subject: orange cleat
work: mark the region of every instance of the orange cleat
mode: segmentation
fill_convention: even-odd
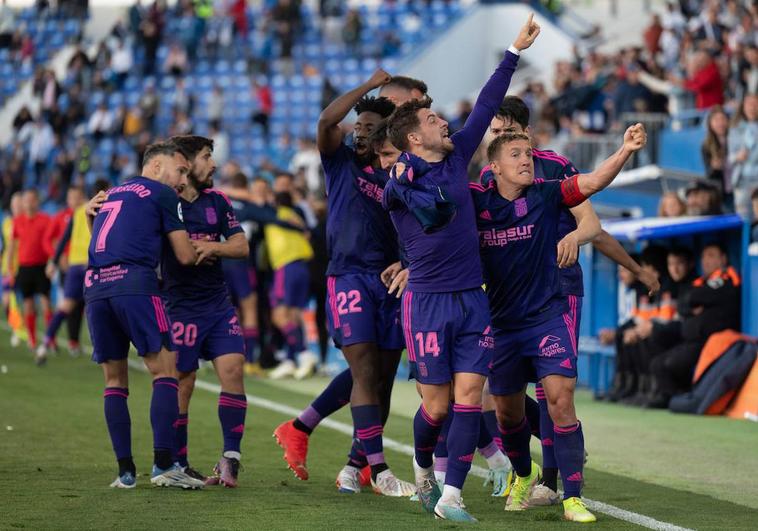
[[[282,423],[276,428],[273,435],[277,443],[284,451],[284,459],[297,478],[301,480],[307,480],[309,476],[306,466],[307,453],[308,449],[308,435],[294,427],[294,419]]]

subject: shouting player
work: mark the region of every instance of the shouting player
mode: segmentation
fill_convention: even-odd
[[[491,78],[483,88],[464,127],[452,137],[448,136],[448,124],[430,109],[431,100],[408,102],[398,107],[388,123],[392,143],[404,152],[394,167],[383,197],[409,261],[409,281],[403,296],[402,319],[409,359],[416,362],[416,378],[422,389],[422,402],[414,421],[415,456],[413,462],[418,494],[424,508],[440,518],[458,521],[476,521],[461,504],[461,490],[469,470],[480,432],[482,391],[493,347],[489,332],[490,319],[487,298],[481,287],[483,282],[474,217],[474,205],[468,189],[467,168],[506,92],[521,50],[528,48],[539,34],[539,28],[531,16]],[[453,419],[448,440],[448,470],[442,494],[436,482],[433,469],[433,450],[449,407],[451,388],[454,396]],[[435,207],[444,207],[449,219],[448,223]]]
[[[546,181],[535,184],[533,155],[529,137],[522,133],[507,133],[494,140],[488,148],[488,156],[495,179],[487,187],[471,184],[476,207],[482,260],[492,316],[495,349],[489,381],[490,391],[495,398],[498,423],[504,445],[517,476],[506,505],[506,511],[525,510],[541,470],[531,459],[529,448],[531,432],[524,410],[524,395],[527,382],[536,377],[541,381],[546,396],[549,414],[554,424],[554,453],[564,486],[564,518],[575,521],[590,522],[595,520],[580,498],[583,478],[584,444],[582,430],[574,409],[573,396],[576,379],[576,343],[573,309],[561,286],[556,245],[562,204],[572,208],[606,187],[618,173],[631,155],[646,144],[645,130],[639,123],[626,131],[622,148],[592,173],[574,176],[562,181]]]
[[[178,385],[176,359],[170,336],[170,326],[161,297],[156,270],[163,252],[173,252],[181,265],[194,265],[198,259],[182,221],[182,211],[177,192],[185,186],[190,167],[188,160],[176,144],[161,142],[149,146],[144,155],[142,174],[91,199],[87,212],[91,219],[92,231],[85,282],[86,315],[93,346],[93,358],[103,369],[105,380],[104,404],[105,416],[119,469],[118,476],[110,486],[120,488],[135,488],[136,471],[131,448],[131,422],[128,406],[128,371],[127,358],[131,341],[153,377],[153,389],[150,412],[153,435],[154,459],[151,481],[154,485],[187,488],[203,488],[203,482],[186,474],[172,457],[175,440],[175,424],[178,416]]]
[[[188,135],[172,137],[170,141],[178,145],[189,158],[191,166],[186,185],[179,196],[186,229],[197,254],[197,262],[191,266],[182,265],[172,253],[167,253],[162,265],[164,292],[172,325],[172,339],[178,350],[177,366],[179,373],[179,413],[177,421],[176,442],[177,458],[185,473],[208,484],[221,484],[231,488],[236,487],[241,456],[240,445],[244,431],[247,403],[243,381],[244,343],[239,321],[230,300],[220,260],[224,258],[245,259],[249,251],[248,243],[228,199],[212,187],[216,165],[212,155],[213,141],[205,137]],[[218,402],[218,413],[223,439],[223,453],[208,480],[189,466],[187,446],[190,402],[200,358],[212,362],[221,386]]]

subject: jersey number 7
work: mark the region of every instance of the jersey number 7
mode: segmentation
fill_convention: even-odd
[[[106,241],[108,234],[112,228],[120,212],[122,205],[122,199],[117,201],[105,202],[101,207],[100,212],[106,213],[106,218],[99,230],[96,242],[95,252],[101,252],[105,251],[106,245]]]

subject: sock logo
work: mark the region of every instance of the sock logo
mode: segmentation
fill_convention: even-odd
[[[543,446],[553,446],[553,440],[550,438],[543,438],[541,442]]]
[[[582,473],[581,472],[577,472],[575,473],[570,475],[567,479],[567,481],[577,482],[581,482],[583,479]]]
[[[473,461],[474,454],[472,452],[471,454],[465,455],[463,455],[459,457],[459,461],[470,463]]]
[[[243,425],[245,424],[241,424],[239,425],[234,427],[231,431],[234,433],[244,433],[245,426]]]

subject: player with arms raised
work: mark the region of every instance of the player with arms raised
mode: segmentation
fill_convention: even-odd
[[[480,432],[482,392],[493,345],[487,336],[490,320],[487,298],[481,287],[483,283],[472,199],[468,189],[467,168],[507,90],[521,50],[528,48],[539,34],[539,28],[531,16],[491,78],[483,88],[464,127],[452,137],[448,137],[448,124],[430,109],[431,100],[407,102],[398,108],[387,123],[392,143],[404,151],[391,173],[392,178],[385,189],[383,201],[397,230],[409,262],[409,279],[402,303],[402,318],[409,358],[417,363],[416,380],[421,384],[422,404],[414,420],[415,457],[413,463],[419,497],[424,508],[438,517],[458,521],[476,521],[461,504],[461,490],[469,470]],[[448,469],[442,494],[434,478],[432,456],[441,427],[448,412],[451,388],[454,394],[454,415],[448,440]],[[448,223],[436,226],[434,231],[425,230],[428,211],[416,209],[416,201],[425,199],[419,189],[433,190],[449,198],[446,208],[456,208]]]

